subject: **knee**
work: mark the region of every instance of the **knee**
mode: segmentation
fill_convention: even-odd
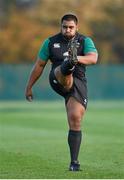
[[[70,128],[74,130],[79,130],[81,127],[81,119],[82,117],[80,113],[70,112],[72,113],[69,113],[68,117]]]

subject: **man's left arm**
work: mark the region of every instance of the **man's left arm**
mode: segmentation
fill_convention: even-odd
[[[86,55],[82,56],[77,56],[79,64],[80,63],[86,65],[96,64],[98,59],[98,53],[93,42],[91,38],[86,38],[84,42],[84,54]]]

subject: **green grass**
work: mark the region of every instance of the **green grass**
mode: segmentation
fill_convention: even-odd
[[[84,133],[83,142],[81,146],[79,159],[80,159],[82,171],[74,173],[68,171],[69,157],[69,151],[67,141],[67,136],[68,128],[64,106],[64,102],[32,102],[32,103],[17,101],[13,102],[0,102],[0,179],[71,179],[100,179],[116,179],[116,178],[120,179],[124,178],[124,101],[95,101],[90,102],[82,125],[82,129]]]

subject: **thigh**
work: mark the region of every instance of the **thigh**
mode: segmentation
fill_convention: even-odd
[[[67,115],[68,119],[68,123],[69,127],[71,130],[80,131],[81,129],[81,121],[83,116],[85,112],[85,109],[83,105],[77,101],[74,97],[70,97],[67,104],[66,105]]]
[[[68,118],[71,116],[75,116],[79,119],[81,119],[83,116],[85,112],[85,107],[78,101],[73,97],[70,97],[68,100],[67,105],[66,103],[66,107]]]
[[[69,95],[65,97],[65,103],[67,104],[69,99],[71,98],[69,97],[74,97],[76,102],[84,107],[85,107],[86,110],[87,106],[88,99],[87,94],[87,82],[85,78],[80,79],[76,77],[74,77],[74,81],[73,86],[69,94],[67,94]]]

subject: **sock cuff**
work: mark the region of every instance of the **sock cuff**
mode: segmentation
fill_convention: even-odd
[[[69,130],[69,134],[74,135],[82,135],[82,131],[80,130],[81,131]]]

